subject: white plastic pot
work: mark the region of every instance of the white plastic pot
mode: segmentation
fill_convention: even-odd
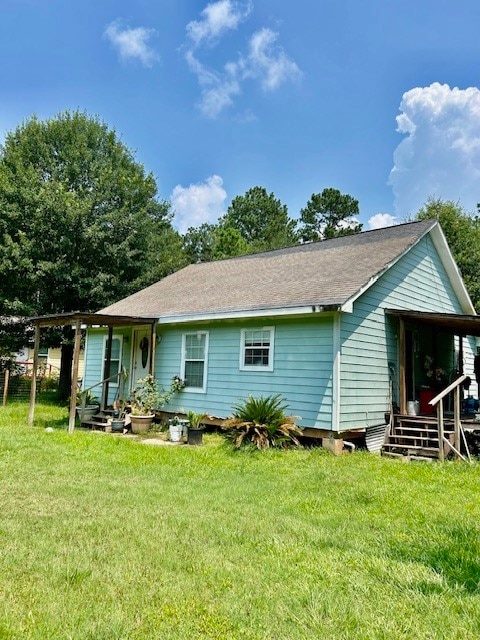
[[[183,425],[179,424],[180,425],[170,425],[169,428],[169,437],[172,442],[178,442],[181,440],[183,433]]]

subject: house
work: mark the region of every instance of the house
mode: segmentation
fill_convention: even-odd
[[[39,367],[43,375],[58,378],[60,373],[61,361],[61,347],[40,347],[37,354],[38,358]],[[32,346],[27,346],[20,350],[15,356],[14,363],[22,370],[23,368],[26,372],[30,372],[33,366],[34,350]],[[83,378],[84,364],[84,351],[81,349],[79,360],[79,379]]]
[[[419,400],[422,410],[429,410],[428,401],[432,396],[432,377],[440,372],[445,383],[464,371],[473,377],[473,360],[480,323],[439,224],[435,221],[420,221],[280,250],[189,266],[98,312],[98,327],[90,327],[86,338],[84,388],[101,382],[107,356],[107,337],[111,335],[111,373],[126,367],[130,389],[150,370],[165,388],[176,374],[186,381],[186,388],[172,399],[166,409],[173,413],[195,410],[221,418],[230,415],[233,404],[250,394],[281,394],[308,435],[352,435],[383,423],[392,403],[405,414],[410,401]],[[108,397],[111,402],[119,388],[110,382]]]

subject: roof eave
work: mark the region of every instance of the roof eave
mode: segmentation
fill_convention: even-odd
[[[252,319],[266,317],[278,317],[305,316],[315,314],[329,314],[337,312],[341,310],[342,305],[336,303],[327,305],[315,304],[295,307],[269,308],[216,312],[181,315],[175,315],[163,316],[158,319],[158,324],[163,325],[177,323],[185,323],[202,322],[222,320],[231,320]]]
[[[354,302],[360,297],[372,286],[390,269],[400,260],[428,234],[431,234],[432,241],[437,251],[464,312],[467,315],[476,313],[474,306],[470,298],[457,265],[454,259],[444,234],[437,220],[432,220],[432,224],[410,245],[385,267],[376,274],[362,287],[342,305],[342,311],[347,312],[352,312]]]
[[[114,315],[97,313],[79,312],[66,312],[62,313],[33,317],[29,319],[33,324],[41,327],[74,325],[78,320],[82,325],[93,326],[97,325],[102,326],[125,326],[154,324],[158,318],[121,315]]]
[[[469,295],[464,282],[462,276],[453,256],[441,226],[437,223],[430,231],[432,239],[455,292],[465,315],[476,315],[476,311],[472,301]]]

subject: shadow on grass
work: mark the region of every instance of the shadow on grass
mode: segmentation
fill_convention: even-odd
[[[477,528],[454,525],[441,525],[431,530],[433,537],[429,539],[423,538],[411,543],[409,547],[394,545],[391,549],[391,553],[395,558],[405,562],[415,562],[420,563],[430,568],[444,579],[448,586],[454,588],[462,588],[471,594],[480,593],[480,536]]]

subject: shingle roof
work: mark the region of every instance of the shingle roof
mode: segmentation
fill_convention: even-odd
[[[323,306],[342,305],[368,285],[371,280],[383,272],[437,223],[430,220],[399,225],[358,234],[279,250],[218,261],[191,265],[134,294],[103,309],[98,313],[152,317],[169,317],[196,316],[301,307],[315,305]]]

